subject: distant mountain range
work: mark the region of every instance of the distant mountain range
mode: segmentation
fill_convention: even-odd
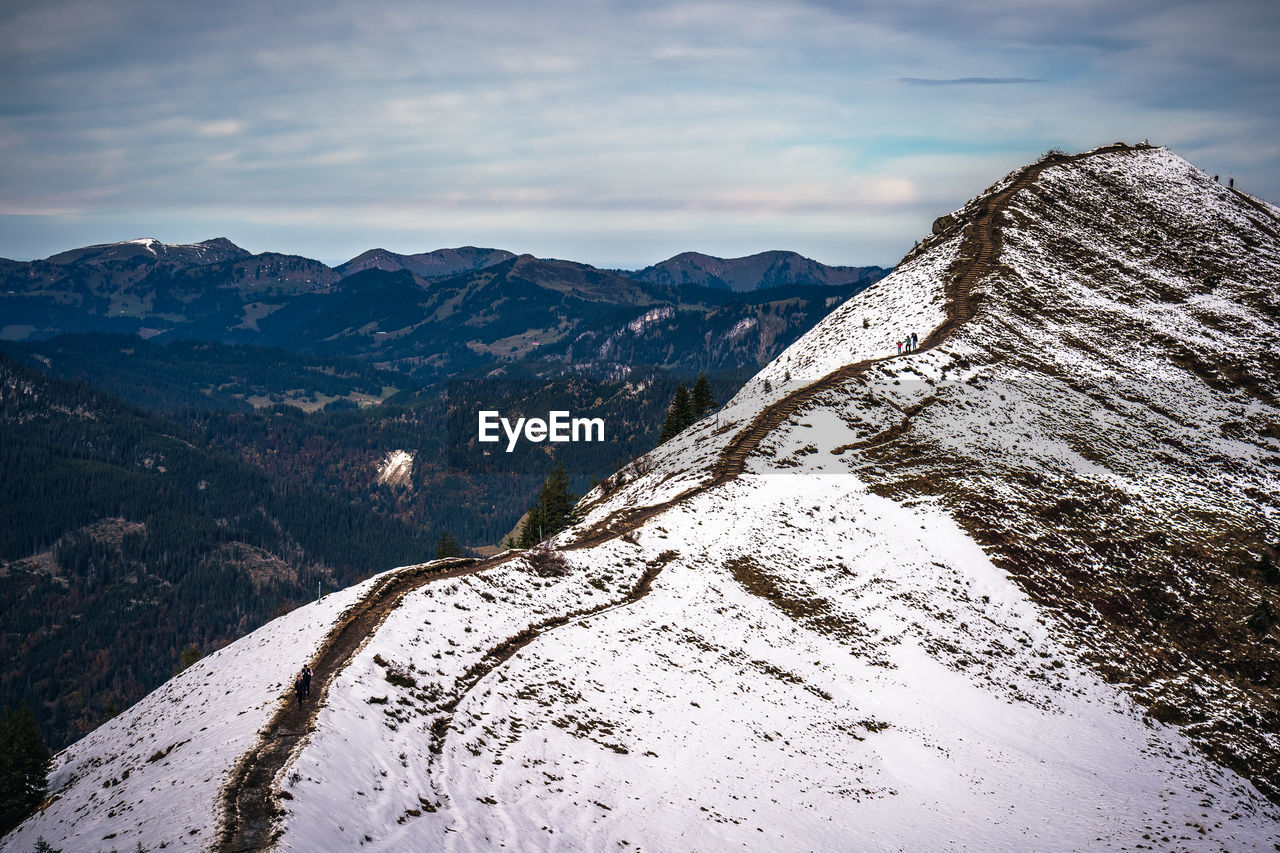
[[[375,248],[334,268],[305,257],[268,253],[253,255],[222,237],[196,244],[170,246],[152,238],[76,249],[33,262],[0,260],[0,341],[38,341],[75,333],[131,334],[159,342],[193,340],[275,347],[321,356],[357,358],[428,380],[494,362],[537,360],[576,365],[638,362],[682,369],[735,369],[762,365],[840,302],[886,274],[880,267],[830,267],[789,252],[771,252],[735,260],[688,253],[634,273],[604,270],[566,260],[547,260],[496,249],[465,247],[408,255]]]

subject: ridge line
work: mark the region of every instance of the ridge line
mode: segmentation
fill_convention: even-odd
[[[283,830],[277,823],[283,811],[276,800],[275,781],[307,739],[332,683],[407,594],[432,581],[471,574],[500,565],[526,552],[513,550],[488,559],[458,558],[415,565],[390,574],[350,607],[321,643],[310,663],[317,674],[315,699],[303,709],[285,701],[259,733],[255,745],[236,762],[221,793],[222,810],[217,850],[221,853],[242,853],[273,848]],[[765,407],[722,449],[710,479],[668,500],[632,511],[620,511],[583,531],[560,550],[588,549],[628,534],[677,504],[738,478],[761,441],[820,393],[864,374],[871,366],[912,353],[867,359],[842,366]],[[996,217],[1014,194],[1030,186],[1044,169],[1111,152],[1141,150],[1119,143],[1074,155],[1051,154],[1019,170],[1012,182],[980,203],[945,282],[946,319],[927,335],[915,352],[936,348],[974,315],[973,285],[996,268],[1000,245]],[[645,597],[667,561],[647,569],[622,601],[552,619],[530,627],[494,647],[463,676],[472,681],[449,703],[439,731],[439,745],[434,724],[432,749],[442,745],[453,711],[480,680],[521,648],[543,634],[570,621],[631,604]],[[279,736],[286,731],[304,731],[287,751],[279,746],[289,740]],[[896,436],[910,427],[910,417],[897,427]]]

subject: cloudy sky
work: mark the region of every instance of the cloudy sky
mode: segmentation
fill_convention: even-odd
[[[785,247],[832,264],[893,264],[930,223],[1009,171],[1051,148],[1074,150],[1148,138],[1276,203],[1280,198],[1280,3],[1139,0],[800,2],[391,2],[252,2],[3,0],[0,11],[0,256],[28,259],[75,246],[149,236],[176,243],[223,235],[253,251],[280,250],[338,262],[376,245],[405,253],[470,243],[612,266],[641,266],[690,248],[726,257]]]

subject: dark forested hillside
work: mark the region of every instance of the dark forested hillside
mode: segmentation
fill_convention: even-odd
[[[310,411],[339,401],[354,404],[379,401],[416,385],[407,375],[378,370],[362,362],[304,355],[284,349],[229,345],[199,341],[178,341],[162,345],[131,335],[84,334],[59,336],[50,340],[6,344],[2,347],[12,358],[58,378],[81,381],[153,413],[169,415],[191,410],[247,411],[284,402]]]
[[[394,404],[337,411],[307,413],[288,405],[252,412],[192,412],[189,422],[205,441],[234,453],[282,481],[312,486],[414,526],[447,531],[468,547],[499,543],[529,505],[546,474],[558,461],[566,464],[578,493],[654,445],[678,380],[659,370],[636,368],[625,379],[593,380],[579,376],[461,379]],[[607,426],[605,442],[556,446],[525,444],[510,454],[498,449],[487,455],[476,451],[474,417],[479,408],[493,408],[510,417],[545,417],[551,409],[570,409],[576,417],[601,418]],[[738,389],[745,376],[729,373],[716,376],[714,398],[722,402]],[[398,452],[412,457],[401,476],[389,476],[387,459]]]
[[[144,413],[81,384],[52,380],[0,355],[0,467],[7,492],[0,506],[1,657],[10,662],[0,679],[0,705],[29,703],[53,746],[65,744],[139,698],[172,672],[184,647],[214,648],[254,628],[277,610],[316,594],[317,585],[345,586],[378,570],[429,558],[433,531],[414,529],[297,482],[283,483],[228,453],[212,449],[193,432]]]

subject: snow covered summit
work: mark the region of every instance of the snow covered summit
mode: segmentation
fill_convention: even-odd
[[[289,850],[370,849],[810,850],[827,849],[1272,849],[1280,842],[1277,629],[1255,615],[1278,591],[1255,564],[1278,535],[1276,455],[1280,452],[1280,210],[1221,187],[1166,149],[1115,146],[1077,157],[1053,157],[1006,177],[949,218],[891,275],[842,306],[760,373],[725,407],[604,483],[584,500],[584,522],[556,539],[560,550],[516,555],[397,584],[392,573],[298,610],[204,660],[57,758],[51,805],[4,840],[4,850],[28,850],[38,835],[67,850],[230,848],[248,837]],[[318,649],[335,665],[298,729],[281,707],[293,673]],[[244,797],[255,762],[270,770],[268,804]],[[897,342],[915,332],[921,348],[897,357]]]

